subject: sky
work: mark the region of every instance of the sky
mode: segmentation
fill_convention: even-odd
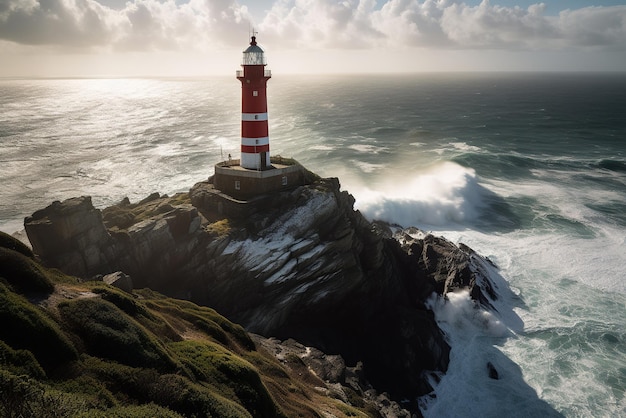
[[[265,51],[269,68],[275,73],[325,74],[330,73],[392,73],[469,71],[626,71],[626,1],[600,0],[567,0],[539,2],[523,0],[168,0],[0,0],[0,77],[20,77],[229,76],[239,68],[242,51],[247,47],[251,30],[257,31],[257,40]]]

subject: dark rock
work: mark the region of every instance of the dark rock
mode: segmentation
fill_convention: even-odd
[[[491,379],[497,380],[499,379],[499,375],[497,370],[494,365],[490,362],[487,362],[487,364],[488,374]]]
[[[131,277],[124,273],[120,271],[108,274],[103,276],[102,279],[103,282],[118,288],[123,291],[128,293],[132,293],[133,287],[133,283]]]
[[[147,287],[175,297],[182,297],[213,308],[253,332],[286,340],[292,338],[322,351],[300,358],[327,382],[343,382],[348,370],[361,362],[363,375],[380,392],[388,392],[392,399],[413,399],[432,390],[423,373],[446,370],[450,349],[425,302],[435,291],[441,295],[459,288],[469,287],[477,299],[485,299],[481,286],[474,286],[481,277],[472,264],[473,252],[468,248],[461,249],[444,239],[425,234],[415,228],[399,232],[397,227],[378,222],[370,223],[353,207],[355,198],[341,189],[338,179],[331,177],[292,190],[265,195],[244,202],[218,195],[209,182],[198,183],[192,189],[189,196],[168,198],[155,193],[137,205],[122,204],[106,211],[112,214],[127,213],[134,220],[132,225],[117,224],[106,229],[99,211],[94,209],[89,198],[57,202],[27,219],[26,228],[36,253],[48,264],[81,277],[120,270],[130,274],[136,287]],[[416,412],[417,406],[407,406]]]
[[[49,266],[58,267],[68,274],[85,277],[98,273],[111,271],[110,265],[115,262],[117,254],[114,249],[115,245],[102,220],[101,212],[93,207],[90,197],[83,196],[66,200],[62,203],[58,201],[26,218],[24,225],[34,253],[41,257],[42,261]]]
[[[414,227],[398,231],[394,235],[404,250],[419,266],[417,270],[425,276],[426,281],[431,283],[435,288],[424,287],[425,292],[432,290],[442,296],[460,289],[468,289],[472,298],[488,308],[494,310],[491,300],[497,300],[497,294],[486,273],[480,270],[480,263],[473,262],[473,258],[480,258],[493,265],[489,260],[481,257],[469,247],[462,243],[457,246],[444,238],[428,234]],[[427,295],[422,293],[421,297],[426,299]]]
[[[345,362],[340,355],[329,355],[315,348],[306,346],[292,339],[281,341],[275,338],[267,338],[254,334],[250,334],[256,346],[274,355],[285,366],[293,370],[297,369],[301,373],[311,373],[313,377],[300,376],[306,381],[317,386],[318,390],[326,395],[339,399],[346,403],[354,402],[354,393],[358,397],[360,402],[364,402],[377,412],[378,416],[391,418],[412,417],[411,413],[389,397],[388,393],[378,393],[367,380],[361,361],[355,367],[346,367]],[[297,367],[301,363],[306,366],[306,370]],[[299,361],[294,361],[295,357]]]

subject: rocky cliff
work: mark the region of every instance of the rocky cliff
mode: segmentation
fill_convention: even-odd
[[[247,333],[240,325],[232,323],[211,309],[182,300],[169,298],[148,289],[125,291],[100,281],[82,281],[39,265],[29,248],[16,239],[0,232],[0,346],[0,417],[55,417],[60,418],[149,417],[174,418],[207,416],[228,418],[345,417],[368,417],[409,418],[411,414],[384,394],[377,393],[365,380],[360,363],[349,368],[339,355],[326,355],[317,349],[289,340],[282,342]],[[112,274],[123,288],[127,278],[122,274]]]
[[[395,399],[413,399],[430,391],[425,375],[434,371],[446,371],[449,347],[424,302],[434,292],[443,295],[457,288],[469,287],[476,301],[488,303],[484,293],[491,291],[487,278],[478,278],[476,269],[472,268],[472,251],[415,229],[401,230],[382,223],[370,223],[353,207],[354,197],[341,189],[337,179],[317,179],[309,185],[263,197],[262,203],[226,201],[227,205],[215,204],[220,198],[210,182],[197,183],[188,193],[172,197],[153,195],[136,204],[125,201],[101,212],[93,208],[89,196],[55,203],[25,219],[25,227],[34,251],[45,264],[83,278],[120,270],[131,276],[135,288],[145,287],[211,307],[252,332],[281,339],[291,338],[330,354],[339,354],[350,367],[360,362],[365,376],[378,391],[388,391]]]

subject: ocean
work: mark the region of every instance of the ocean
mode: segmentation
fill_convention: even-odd
[[[355,195],[357,208],[369,219],[382,219],[405,227],[413,226],[470,246],[500,267],[493,274],[503,290],[497,313],[476,310],[462,291],[431,305],[452,346],[450,370],[435,387],[436,398],[422,399],[425,417],[563,416],[568,417],[626,417],[626,95],[626,74],[534,73],[462,73],[399,75],[283,76],[275,69],[268,86],[271,155],[291,156],[319,175],[339,178],[343,189]],[[0,230],[11,233],[21,230],[24,217],[56,200],[88,194],[101,209],[126,197],[135,202],[156,191],[169,194],[185,190],[212,175],[215,162],[238,156],[240,124],[240,84],[232,77],[172,79],[0,79]],[[483,369],[488,361],[498,369],[499,380],[490,379]]]

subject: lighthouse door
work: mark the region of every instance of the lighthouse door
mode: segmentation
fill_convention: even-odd
[[[261,158],[260,165],[261,170],[263,170],[267,168],[267,152],[261,152],[260,157]]]

